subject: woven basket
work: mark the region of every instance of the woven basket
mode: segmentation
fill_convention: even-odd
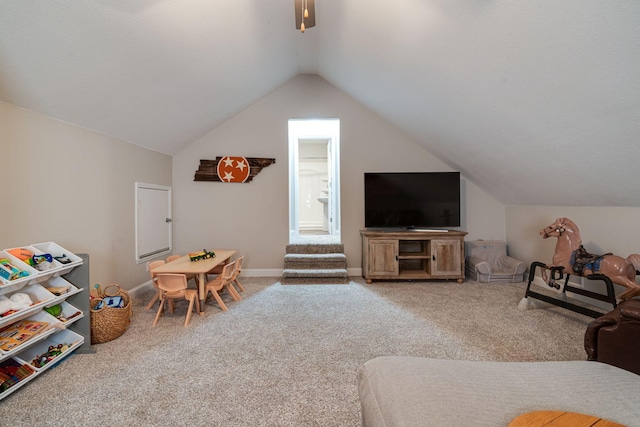
[[[132,312],[129,294],[117,284],[111,284],[106,287],[102,293],[101,298],[95,298],[90,301],[90,312],[91,344],[97,344],[107,342],[119,337],[126,331],[130,324],[130,319]],[[121,296],[124,302],[124,306],[120,308],[107,307],[105,302],[100,309],[95,309],[96,305],[105,298],[109,296]]]

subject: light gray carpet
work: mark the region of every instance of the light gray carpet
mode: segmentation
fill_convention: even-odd
[[[118,340],[94,346],[96,354],[73,355],[0,403],[3,416],[13,414],[9,425],[146,426],[185,425],[204,426],[358,426],[360,421],[355,369],[364,361],[382,355],[404,355],[454,359],[509,361],[555,360],[584,360],[583,337],[590,318],[558,308],[522,311],[516,307],[524,294],[525,284],[434,283],[430,282],[365,284],[360,278],[347,285],[281,285],[272,278],[244,278],[245,289],[241,302],[230,301],[228,313],[209,303],[205,317],[194,315],[188,328],[183,326],[186,303],[178,306],[175,313],[162,316],[156,329],[151,327],[156,310],[143,311],[151,292],[134,299],[133,326]]]

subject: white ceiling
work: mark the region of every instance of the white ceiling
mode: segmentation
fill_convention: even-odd
[[[301,34],[295,30],[293,0],[7,0],[0,2],[0,100],[162,153],[175,153],[299,73],[315,73],[383,117],[504,204],[603,206],[640,206],[640,3],[636,0],[541,0],[537,1],[481,0],[316,0],[317,26]]]

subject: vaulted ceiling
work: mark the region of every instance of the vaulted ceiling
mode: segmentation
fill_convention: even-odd
[[[163,153],[175,153],[299,73],[315,73],[372,110],[504,204],[603,206],[640,206],[640,1],[550,0],[516,2],[505,0],[316,0],[317,26],[302,34],[295,30],[293,0],[9,0],[0,2],[0,99],[8,103]]]

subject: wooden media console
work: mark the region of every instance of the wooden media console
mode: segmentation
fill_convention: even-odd
[[[468,232],[449,230],[416,230],[402,231],[361,230],[362,242],[362,273],[368,284],[375,280],[400,280],[455,279],[458,283],[462,283],[464,279],[464,237]]]

